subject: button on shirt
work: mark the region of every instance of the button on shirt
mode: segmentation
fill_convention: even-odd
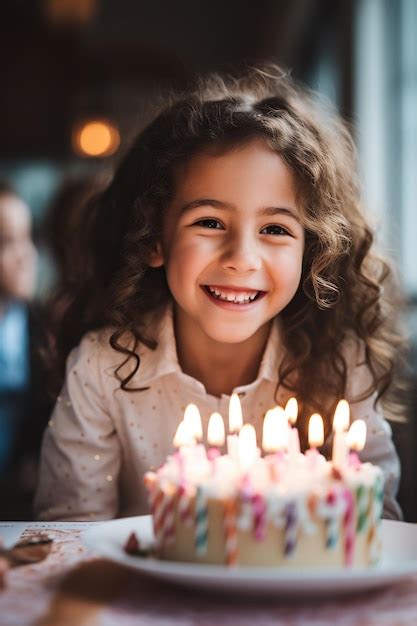
[[[182,371],[178,362],[171,309],[168,309],[159,327],[156,350],[139,345],[140,368],[128,386],[147,388],[142,391],[127,392],[122,390],[114,372],[124,358],[109,345],[110,331],[93,332],[86,335],[79,346],[72,351],[68,359],[66,381],[44,436],[39,483],[35,501],[35,512],[40,520],[80,520],[103,519],[149,513],[147,495],[143,483],[144,473],[151,468],[159,467],[173,450],[172,440],[187,404],[193,402],[199,407],[205,434],[211,412],[218,411],[227,419],[230,396],[215,397],[207,393],[203,384]],[[401,512],[395,499],[399,478],[399,462],[391,438],[390,426],[373,407],[373,397],[352,406],[353,417],[366,419],[368,430],[367,444],[360,457],[381,466],[385,474],[385,517],[400,518]],[[254,425],[260,443],[264,413],[277,403],[274,397],[282,351],[278,323],[273,323],[256,381],[234,389],[241,397],[244,420]],[[283,389],[276,400],[283,405],[289,397]],[[364,380],[359,367],[354,370],[354,380]]]

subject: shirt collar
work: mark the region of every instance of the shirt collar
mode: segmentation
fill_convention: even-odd
[[[159,321],[155,329],[150,327],[156,322],[152,318],[149,327],[149,337],[156,340],[157,345],[155,349],[149,348],[143,344],[140,344],[138,352],[141,360],[140,367],[135,377],[139,386],[145,386],[159,378],[181,370],[178,360],[174,331],[173,316],[173,310],[171,305],[168,305],[165,312]]]
[[[157,343],[155,350],[141,344],[139,348],[139,355],[141,359],[140,368],[136,375],[140,386],[145,386],[159,378],[174,373],[182,373],[178,359],[174,329],[173,314],[173,306],[169,305],[160,321],[154,336]],[[265,379],[275,383],[278,379],[278,369],[282,356],[280,324],[278,319],[273,321],[256,380]]]
[[[276,383],[278,379],[278,371],[282,358],[281,325],[278,317],[272,323],[269,336],[261,362],[258,374],[257,379],[265,379],[270,381]]]

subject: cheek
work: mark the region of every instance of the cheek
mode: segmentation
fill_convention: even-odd
[[[297,289],[302,275],[302,258],[303,260],[302,249],[287,248],[289,249],[282,250],[276,255],[271,265],[273,268],[274,280],[279,286]]]
[[[204,247],[195,242],[184,242],[178,241],[173,245],[169,251],[168,259],[166,265],[166,270],[169,287],[174,290],[176,286],[180,286],[184,290],[188,285],[192,286],[198,276],[207,264],[207,252]]]

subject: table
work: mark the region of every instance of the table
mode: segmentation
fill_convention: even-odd
[[[391,588],[343,598],[312,601],[286,601],[282,599],[269,599],[227,598],[181,588],[158,582],[99,557],[82,545],[80,538],[81,531],[102,522],[29,523],[25,522],[0,523],[0,534],[6,544],[11,544],[19,538],[27,538],[43,530],[55,538],[51,553],[44,561],[11,569],[6,575],[6,587],[0,591],[0,626],[9,626],[182,626],[402,626],[415,626],[417,622],[417,575]]]

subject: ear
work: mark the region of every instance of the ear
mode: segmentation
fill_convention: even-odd
[[[164,265],[164,258],[161,243],[158,241],[155,247],[151,252],[148,264],[151,267],[156,268],[160,267]]]

